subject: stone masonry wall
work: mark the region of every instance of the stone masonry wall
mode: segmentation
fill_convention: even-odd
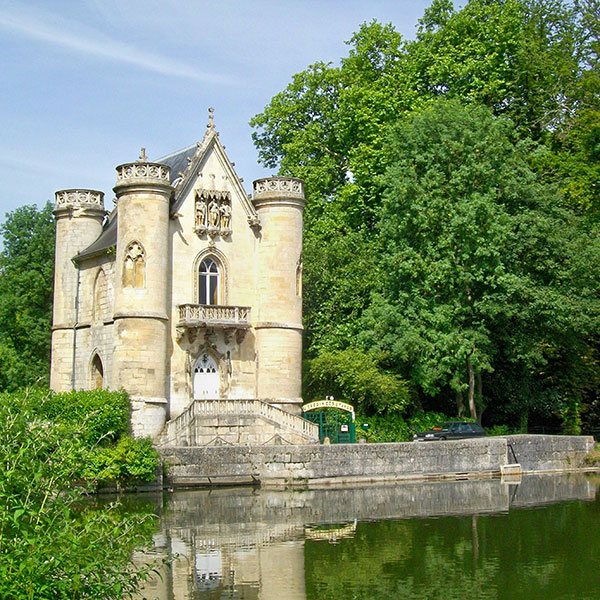
[[[476,440],[428,443],[367,444],[308,446],[267,446],[255,447],[229,446],[174,448],[160,449],[167,466],[168,482],[174,485],[198,485],[216,483],[243,483],[260,482],[265,485],[303,484],[309,482],[313,484],[348,483],[356,481],[380,481],[400,479],[420,479],[435,476],[454,476],[476,472],[490,476],[500,470],[500,465],[506,462],[506,441],[498,438]]]
[[[523,470],[533,472],[571,470],[583,467],[584,457],[593,445],[592,437],[582,436],[532,436],[512,436],[425,443],[369,444],[309,446],[230,446],[161,448],[161,453],[167,466],[167,481],[170,485],[181,486],[256,483],[263,485],[301,485],[317,486],[349,483],[420,479],[482,477],[499,475],[502,466],[515,462],[508,446],[509,441],[524,461]]]
[[[528,435],[514,435],[506,437],[508,448],[507,463],[519,463],[524,472],[535,471],[567,470],[581,467],[584,457],[594,446],[593,436]]]

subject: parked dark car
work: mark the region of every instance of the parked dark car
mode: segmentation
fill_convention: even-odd
[[[477,422],[457,421],[455,422],[445,422],[442,426],[434,427],[431,429],[414,434],[413,441],[433,441],[459,439],[465,439],[485,436],[486,434],[484,430]]]

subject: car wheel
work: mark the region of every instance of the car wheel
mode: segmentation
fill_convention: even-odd
[[[442,436],[438,438],[440,439],[438,440],[442,441],[446,441],[447,438],[443,436]]]

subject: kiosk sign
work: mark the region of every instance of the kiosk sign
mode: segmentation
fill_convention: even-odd
[[[326,399],[324,400],[316,401],[303,405],[302,409],[304,413],[305,412],[326,408],[336,408],[343,411],[350,412],[352,416],[352,421],[356,420],[355,419],[354,407],[352,405],[332,399]]]

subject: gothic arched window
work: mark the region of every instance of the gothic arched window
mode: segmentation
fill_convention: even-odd
[[[220,288],[220,282],[221,276],[218,263],[213,258],[207,257],[200,263],[199,272],[199,304],[210,305],[215,305],[219,304]]]
[[[128,246],[125,254],[123,272],[123,287],[143,288],[145,284],[145,252],[143,247],[138,241],[133,241]]]

